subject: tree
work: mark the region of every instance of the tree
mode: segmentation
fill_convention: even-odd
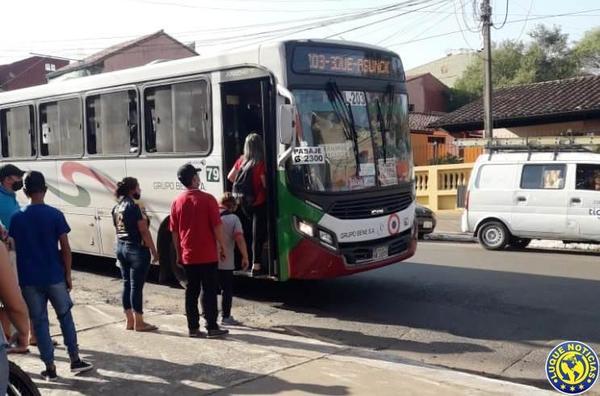
[[[596,28],[585,33],[584,37],[575,45],[573,51],[581,69],[585,73],[600,75],[600,28]]]
[[[561,32],[560,28],[556,26],[548,28],[543,25],[538,25],[528,34],[532,39],[531,43],[525,44],[521,41],[509,40],[501,42],[492,49],[492,81],[494,88],[502,88],[510,86],[572,77],[578,74],[580,68],[578,59],[568,44],[568,35]],[[462,75],[457,81],[451,95],[450,107],[454,109],[481,96],[483,91],[483,59],[479,57],[468,66]],[[581,56],[587,59],[593,58],[593,54],[598,55],[600,51],[596,51],[600,46],[595,35],[581,49]]]

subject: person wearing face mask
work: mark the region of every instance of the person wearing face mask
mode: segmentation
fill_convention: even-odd
[[[21,170],[14,165],[10,164],[7,164],[0,167],[0,220],[6,229],[9,229],[12,216],[21,208],[16,199],[16,192],[23,188],[23,176],[25,172]]]
[[[10,260],[14,271],[16,272],[16,261],[11,239],[9,237],[8,232],[10,225],[12,216],[20,210],[20,206],[16,198],[16,192],[23,188],[23,178],[24,172],[14,165],[7,164],[0,167],[0,238],[5,244],[9,251]],[[4,307],[0,305],[0,322],[6,336],[10,338],[11,326],[5,311]],[[27,352],[27,347],[12,350],[14,352]],[[31,332],[32,342],[36,342],[33,332]]]
[[[117,239],[116,256],[120,265],[123,281],[122,303],[126,318],[126,329],[144,332],[157,330],[157,327],[145,322],[143,316],[143,288],[151,262],[158,263],[158,255],[149,230],[149,219],[137,201],[141,198],[141,192],[138,180],[132,177],[125,177],[122,181],[118,182],[115,194],[118,202],[112,211],[113,221],[116,231]]]

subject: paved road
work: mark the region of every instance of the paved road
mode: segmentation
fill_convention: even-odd
[[[543,365],[548,351],[561,340],[574,339],[588,343],[600,352],[600,313],[598,307],[600,288],[600,262],[598,255],[541,251],[511,252],[487,252],[475,244],[420,243],[417,255],[408,262],[358,275],[328,281],[294,282],[282,284],[241,280],[236,284],[239,295],[233,312],[248,325],[273,328],[308,335],[341,344],[383,350],[411,359],[547,388]],[[98,277],[88,273],[77,277],[89,298],[118,303],[119,281],[108,277]],[[183,310],[182,290],[150,284],[146,294],[150,306],[167,311]]]

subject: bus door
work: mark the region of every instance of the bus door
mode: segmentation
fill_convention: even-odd
[[[255,132],[263,136],[267,179],[268,231],[268,238],[262,256],[264,265],[268,264],[268,272],[269,276],[277,277],[279,271],[276,267],[276,259],[275,249],[276,199],[275,195],[276,177],[275,155],[276,147],[273,96],[273,88],[269,77],[223,82],[221,84],[221,88],[223,135],[223,164],[224,174],[227,175],[237,159],[243,152],[244,141],[248,134]],[[239,212],[240,219],[243,223],[251,261],[252,225],[251,219]],[[232,184],[224,177],[225,191],[231,191]],[[240,259],[236,257],[236,268]]]

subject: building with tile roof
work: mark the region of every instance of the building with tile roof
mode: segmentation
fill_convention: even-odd
[[[178,41],[160,29],[157,32],[111,46],[88,57],[78,62],[72,63],[53,72],[48,75],[48,80],[56,80],[91,75],[145,65],[151,62],[161,60],[173,60],[198,55],[194,49]]]
[[[600,134],[600,76],[584,76],[567,79],[550,81],[516,86],[495,90],[493,94],[493,123],[495,137],[553,136],[566,133],[577,134]],[[483,101],[479,99],[447,114],[428,125],[433,128],[442,128],[454,134],[469,131],[483,130]]]

